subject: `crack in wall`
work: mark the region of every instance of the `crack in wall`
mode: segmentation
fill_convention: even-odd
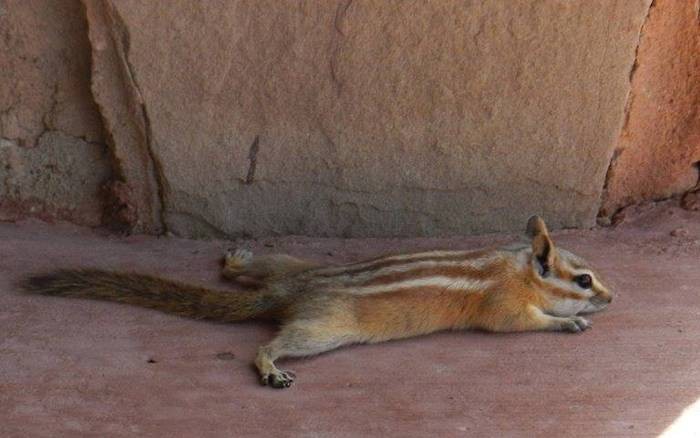
[[[336,90],[338,98],[342,92],[343,84],[338,75],[337,68],[337,60],[340,50],[340,44],[338,40],[338,36],[339,34],[341,39],[346,37],[345,33],[342,29],[342,24],[348,11],[354,0],[345,0],[345,2],[338,4],[333,22],[333,26],[335,30],[331,43],[331,51],[329,61],[329,65],[331,78]]]
[[[106,2],[108,13],[112,19],[120,38],[117,42],[121,50],[117,50],[122,62],[126,74],[129,81],[132,86],[136,96],[141,118],[143,122],[145,141],[145,149],[151,163],[153,176],[156,186],[157,196],[159,205],[153,206],[157,212],[158,217],[162,231],[166,233],[168,229],[166,219],[166,182],[162,165],[155,152],[153,146],[153,134],[151,121],[142,91],[137,81],[136,77],[135,70],[129,58],[131,44],[129,31],[123,19],[115,8],[110,2]]]
[[[56,109],[58,105],[58,101],[59,85],[57,81],[53,87],[53,91],[51,95],[51,101],[50,106],[47,112],[43,115],[42,120],[43,130],[41,134],[37,137],[36,143],[38,143],[40,138],[44,135],[45,132],[50,130],[55,129],[54,118]]]
[[[700,190],[700,161],[696,161],[693,165],[697,173],[697,180],[693,188],[692,188],[688,191],[693,191]]]
[[[252,184],[254,180],[256,170],[257,160],[257,156],[259,149],[259,135],[257,135],[254,140],[250,147],[248,158],[250,162],[248,171],[245,180],[245,184]]]
[[[148,151],[146,122],[141,109],[142,99],[137,93],[124,56],[122,30],[109,1],[95,2],[82,1],[83,8],[88,24],[88,36],[91,47],[91,79],[90,90],[103,126],[103,133],[111,159],[112,178],[103,185],[101,191],[105,205],[103,212],[103,225],[126,232],[137,231],[160,234],[164,227],[155,168]],[[129,215],[111,214],[116,208],[129,210]]]
[[[656,4],[656,0],[652,0],[650,3],[640,28],[635,48],[633,61],[628,74],[629,89],[627,95],[622,124],[616,139],[616,143],[612,152],[606,172],[598,207],[598,216],[610,216],[627,206],[620,207],[614,212],[606,212],[603,206],[606,198],[610,182],[614,175],[615,171],[615,164],[624,151],[624,149],[618,146],[619,140],[624,136],[629,124],[631,109],[634,101],[633,82],[635,74],[639,65],[638,56],[640,47],[650,15]]]

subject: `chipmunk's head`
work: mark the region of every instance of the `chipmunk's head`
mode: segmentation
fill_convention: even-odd
[[[527,234],[532,240],[529,267],[532,271],[531,276],[540,289],[545,293],[551,304],[550,313],[559,316],[570,316],[581,313],[590,313],[604,309],[612,300],[612,293],[602,284],[600,279],[583,259],[568,251],[555,248],[544,221],[539,216],[534,216],[529,219],[527,226]]]

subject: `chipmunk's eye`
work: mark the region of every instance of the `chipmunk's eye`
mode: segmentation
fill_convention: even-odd
[[[590,275],[586,274],[582,274],[575,277],[574,276],[574,280],[582,289],[587,289],[591,288],[592,284],[592,279]]]

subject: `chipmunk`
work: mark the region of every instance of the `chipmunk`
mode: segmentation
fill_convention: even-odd
[[[277,388],[288,388],[296,376],[291,372],[278,369],[274,363],[278,358],[316,355],[348,344],[375,343],[451,329],[478,329],[496,332],[542,330],[578,333],[591,327],[590,321],[576,315],[602,310],[612,301],[612,295],[583,259],[554,245],[543,220],[534,215],[526,224],[531,243],[490,250],[464,251],[434,251],[386,256],[350,264],[326,266],[285,255],[254,256],[247,250],[230,251],[225,257],[223,276],[244,283],[256,282],[260,288],[241,291],[223,291],[188,285],[145,275],[94,270],[63,270],[28,277],[22,286],[29,292],[58,296],[100,299],[143,306],[189,317],[225,321],[237,321],[255,318],[272,318],[281,321],[280,333],[268,344],[260,347],[255,361],[262,383]]]

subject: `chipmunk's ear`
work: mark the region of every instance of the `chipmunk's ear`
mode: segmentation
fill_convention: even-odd
[[[532,240],[532,251],[534,259],[539,270],[540,275],[545,276],[549,273],[551,267],[554,260],[554,246],[545,223],[539,216],[533,216],[528,220],[526,233]]]

